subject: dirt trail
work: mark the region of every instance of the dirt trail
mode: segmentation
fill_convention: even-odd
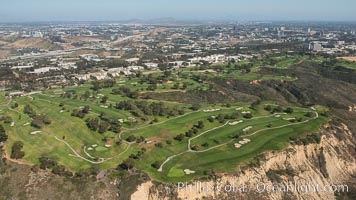
[[[4,151],[3,152],[3,156],[8,160],[15,163],[29,166],[32,166],[33,164],[24,160],[22,160],[12,159],[8,153],[7,154],[6,148],[7,144],[6,143],[3,147]]]

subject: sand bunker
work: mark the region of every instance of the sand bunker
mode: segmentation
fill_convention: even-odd
[[[184,172],[186,175],[193,174],[196,172],[189,169],[184,169]]]
[[[249,126],[245,128],[244,127],[243,132],[246,132],[253,128],[252,126]]]
[[[30,133],[31,135],[35,135],[39,133],[41,133],[41,131],[35,131]]]
[[[291,120],[295,120],[297,118],[283,118],[283,120],[287,120],[287,121]]]
[[[243,107],[239,107],[239,108],[234,109],[238,111],[243,109]]]
[[[234,144],[235,148],[237,148],[237,149],[250,142],[252,140],[245,138],[244,140],[240,141],[239,142]]]
[[[248,143],[252,140],[248,139],[243,139],[245,140],[239,141],[239,144],[243,145]]]
[[[236,125],[243,122],[243,120],[238,120],[240,121],[230,122],[229,125]]]
[[[203,112],[213,112],[221,110],[222,109],[207,109],[203,110]]]

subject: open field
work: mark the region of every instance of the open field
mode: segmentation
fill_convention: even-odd
[[[125,111],[102,108],[97,101],[88,101],[84,102],[80,100],[64,99],[54,95],[54,91],[48,91],[47,94],[39,94],[18,98],[8,103],[4,100],[1,105],[2,115],[11,116],[15,123],[13,127],[5,125],[10,137],[6,150],[9,154],[11,150],[11,144],[17,141],[22,141],[24,145],[25,156],[23,160],[30,163],[39,164],[39,157],[46,155],[58,158],[59,162],[74,171],[90,168],[94,164],[103,169],[113,168],[144,147],[146,151],[142,158],[134,161],[137,167],[148,173],[152,177],[160,180],[169,181],[189,180],[193,178],[202,177],[207,169],[214,169],[221,172],[233,170],[237,164],[245,163],[264,151],[281,149],[288,144],[289,137],[296,136],[315,130],[327,119],[322,117],[309,118],[303,115],[314,110],[294,107],[294,114],[272,114],[264,110],[262,105],[256,110],[250,109],[248,104],[236,104],[229,107],[208,105],[196,111],[190,111],[180,116],[168,118],[160,117],[158,122],[153,124],[141,123],[141,125],[127,126],[118,134],[109,131],[104,134],[100,134],[89,130],[83,120],[72,116],[70,110],[86,105],[90,105],[91,109],[89,116],[97,116],[101,111],[119,118],[126,119],[132,115]],[[25,105],[30,105],[39,113],[46,114],[52,120],[51,124],[39,130],[26,124],[31,122],[30,118],[22,112]],[[198,121],[203,121],[204,125],[191,139],[187,138],[177,142],[174,137],[191,129]],[[222,123],[216,120],[209,122],[207,118],[221,114],[228,115],[239,112],[239,118],[231,120],[226,120]],[[143,136],[147,142],[141,143],[124,142],[119,145],[114,144],[121,139],[126,139],[129,135]],[[162,173],[150,165],[157,161],[162,162]],[[234,147],[234,144],[246,139],[252,140],[247,144],[243,145],[239,148]],[[254,116],[250,119],[244,119],[241,112],[249,112]],[[183,169],[189,169],[195,172],[189,175],[184,174]],[[13,109],[8,106],[15,102],[19,103],[19,107]],[[288,122],[292,118],[303,118],[297,123]],[[65,106],[65,112],[58,105],[62,102]],[[240,138],[231,138],[236,133],[240,134]],[[242,129],[251,126],[248,131],[242,133]],[[239,120],[243,121],[232,125],[228,124]],[[34,135],[29,134],[37,131],[41,131]],[[159,142],[163,147],[156,147]],[[199,149],[192,150],[195,145]],[[167,159],[173,155],[173,159]],[[106,137],[106,142],[102,141]]]
[[[7,57],[11,55],[11,51],[7,50],[0,50],[0,58],[2,58]]]
[[[7,49],[18,48],[36,48],[50,50],[58,49],[58,46],[54,44],[50,41],[46,39],[38,38],[28,38],[24,39],[20,39],[14,42],[8,44],[3,47]]]
[[[292,112],[286,113],[287,106],[281,107],[270,101],[259,101],[254,107],[248,103],[239,102],[237,97],[230,103],[214,103],[199,100],[199,105],[195,109],[193,103],[182,103],[177,99],[163,101],[158,96],[167,93],[185,94],[189,92],[210,92],[218,95],[210,97],[214,100],[226,96],[212,80],[219,79],[226,83],[232,80],[240,80],[250,85],[252,81],[267,80],[281,80],[293,83],[298,81],[297,77],[268,74],[269,70],[263,71],[261,66],[265,64],[267,68],[277,68],[271,70],[285,70],[299,62],[310,59],[306,57],[288,58],[277,58],[268,65],[265,60],[256,61],[249,71],[238,68],[248,63],[233,65],[224,65],[222,69],[201,69],[194,67],[172,72],[168,75],[158,71],[146,75],[116,78],[112,86],[101,88],[97,91],[93,89],[93,82],[89,81],[82,85],[50,89],[36,94],[10,99],[4,97],[5,92],[0,92],[0,115],[11,117],[13,123],[3,123],[9,137],[6,147],[7,155],[11,153],[12,144],[16,141],[23,141],[25,155],[22,162],[38,165],[40,156],[48,156],[56,158],[58,162],[73,171],[78,171],[96,166],[101,169],[115,168],[120,164],[129,160],[136,167],[147,173],[151,178],[167,182],[186,181],[207,176],[207,171],[213,168],[215,172],[232,172],[237,166],[252,163],[262,152],[281,150],[291,142],[291,138],[303,137],[315,131],[329,119],[322,114],[326,108],[322,107],[311,108],[289,105]],[[109,116],[112,120],[120,122],[120,130],[116,132],[107,129],[103,134],[89,129],[89,120],[96,119],[102,120],[101,116]],[[39,114],[46,114],[52,122],[39,129],[30,125],[32,118],[23,112],[26,104]],[[147,111],[154,102],[156,108],[163,105],[165,109],[181,109],[174,114],[153,114]],[[86,106],[90,108],[83,118],[72,116],[73,110],[79,110]],[[124,87],[138,96],[132,97],[122,92],[113,91]],[[119,108],[118,103],[129,102],[129,108]],[[109,97],[106,102],[100,102],[103,96]],[[159,98],[148,98],[154,92]],[[268,105],[272,106],[269,111],[264,108]],[[313,61],[322,63],[324,59]],[[273,108],[279,111],[272,112]],[[151,88],[154,82],[155,88]]]
[[[213,128],[202,129],[201,136],[198,132],[197,136],[192,138],[191,141],[186,139],[182,142],[175,141],[170,145],[163,144],[163,148],[154,148],[148,152],[149,156],[143,158],[138,164],[143,170],[148,171],[151,176],[161,180],[170,181],[185,181],[204,176],[204,171],[211,169],[220,172],[233,171],[237,164],[247,163],[263,151],[272,150],[280,150],[286,146],[290,137],[301,135],[306,132],[317,130],[320,124],[324,123],[326,119],[315,116],[298,123],[292,123],[282,119],[276,119],[275,115],[259,116],[254,119],[248,120],[236,126],[231,125],[227,122],[224,124],[218,124]],[[255,126],[247,133],[242,135],[238,140],[231,137],[234,133],[238,133],[250,125]],[[163,129],[154,129],[157,134],[152,140],[160,140],[156,137],[162,137],[163,133],[170,133],[169,130]],[[160,172],[149,166],[157,160],[163,164]],[[243,145],[239,148],[234,147],[234,144],[246,138],[252,141],[247,144]],[[209,143],[208,147],[197,150],[191,150],[191,147],[203,143]],[[194,170],[195,173],[188,175],[183,174],[184,169]],[[266,128],[265,124],[272,124],[272,128]],[[297,112],[294,116],[298,116],[301,114]],[[191,144],[188,146],[188,140]],[[214,140],[218,140],[217,144]],[[141,131],[144,133],[147,131]]]
[[[74,170],[89,168],[91,165],[90,163],[80,159],[75,159],[68,155],[73,153],[66,145],[56,139],[55,137],[64,138],[75,150],[83,155],[85,155],[83,151],[84,146],[98,145],[102,149],[106,144],[101,140],[105,137],[109,138],[109,144],[113,137],[113,133],[107,133],[102,135],[89,131],[83,121],[77,118],[71,117],[69,112],[60,113],[60,108],[44,101],[34,100],[29,105],[33,106],[38,112],[47,114],[52,120],[52,124],[40,130],[41,132],[35,135],[29,134],[39,130],[24,124],[31,122],[31,119],[20,111],[22,107],[16,110],[4,109],[6,115],[10,115],[14,119],[22,118],[16,121],[14,127],[9,127],[9,132],[10,138],[8,144],[12,144],[15,141],[21,141],[25,142],[24,149],[26,153],[24,160],[28,161],[35,164],[39,163],[38,158],[43,155],[53,156],[59,158],[60,163]],[[113,158],[108,162],[118,162],[117,157],[116,156],[121,153],[128,147],[125,143],[124,145],[107,148],[103,151],[91,151],[92,156],[106,158]],[[10,152],[11,146],[7,145],[8,152]],[[18,99],[18,103],[23,105],[21,99]]]

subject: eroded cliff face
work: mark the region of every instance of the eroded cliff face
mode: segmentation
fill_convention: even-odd
[[[350,190],[355,190],[356,160],[355,143],[353,134],[345,124],[340,123],[336,125],[327,124],[320,130],[322,134],[321,142],[319,144],[297,145],[292,145],[285,150],[277,153],[269,152],[265,154],[265,159],[260,167],[241,170],[234,174],[222,175],[220,179],[216,181],[204,182],[191,182],[199,185],[185,186],[178,189],[178,185],[172,190],[167,189],[164,185],[157,186],[148,181],[138,187],[136,192],[132,194],[131,199],[136,200],[142,200],[147,199],[151,200],[162,199],[336,199],[333,190],[343,191]],[[210,189],[215,186],[220,189]]]

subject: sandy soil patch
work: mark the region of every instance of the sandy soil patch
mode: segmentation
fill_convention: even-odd
[[[139,186],[138,187],[136,191],[137,192],[134,192],[131,196],[131,200],[147,200],[149,199],[149,195],[150,189],[153,185],[151,181],[144,183]]]
[[[249,84],[254,85],[259,85],[261,82],[261,80],[254,80],[249,82],[251,83]]]
[[[196,172],[189,169],[184,169],[184,172],[186,175],[193,174]]]
[[[2,57],[6,57],[11,56],[11,52],[7,50],[0,50],[0,59]]]
[[[75,36],[71,37],[63,38],[63,40],[69,43],[82,42],[97,42],[101,41],[100,39],[92,37],[86,37]]]
[[[152,138],[147,138],[143,144],[141,144],[142,146],[143,147],[147,149],[151,149],[149,148],[154,147],[154,145],[161,142],[163,143],[163,139],[159,137],[150,137]],[[166,133],[167,132],[163,133],[164,134],[169,134],[168,132]],[[161,133],[162,134],[162,130]]]
[[[352,57],[338,57],[341,59],[348,60],[349,61],[356,62],[356,56]]]
[[[4,45],[9,43],[8,42],[2,41],[0,39],[0,45]]]
[[[3,47],[6,48],[10,48],[8,49],[17,48],[32,48],[47,49],[51,49],[55,47],[57,45],[55,45],[50,41],[46,39],[38,38],[24,38],[26,39],[21,39],[9,44]]]

